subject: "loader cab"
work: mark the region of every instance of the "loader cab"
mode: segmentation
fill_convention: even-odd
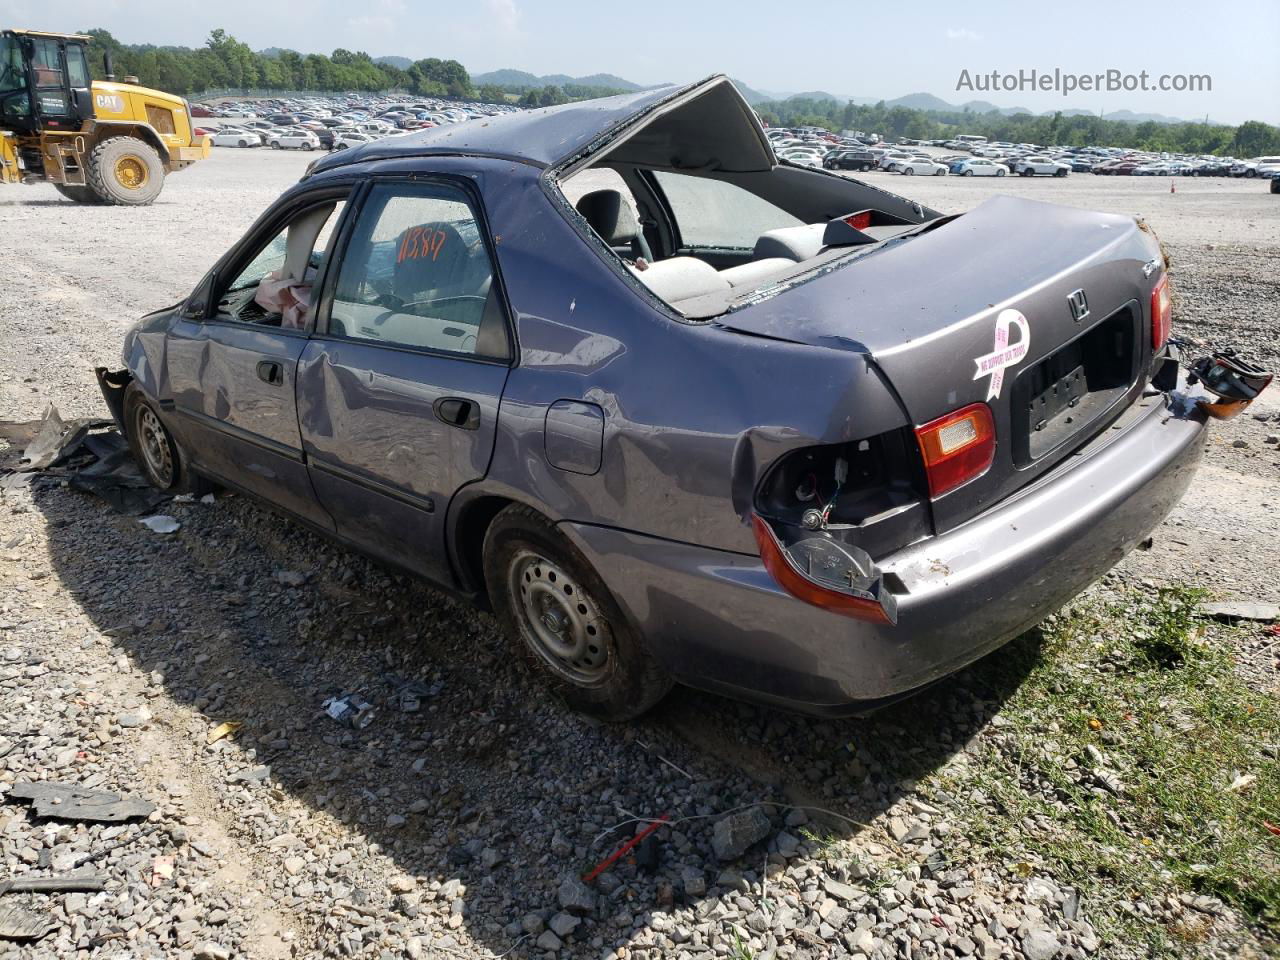
[[[87,37],[7,30],[0,33],[0,127],[24,133],[78,129],[93,116],[90,72],[86,55]]]

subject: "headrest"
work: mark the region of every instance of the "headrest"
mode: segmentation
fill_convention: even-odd
[[[826,223],[774,229],[760,235],[754,248],[753,259],[784,258],[797,262],[803,261],[817,255],[823,247],[823,238],[826,228]]]
[[[606,244],[613,246],[629,243],[640,235],[639,225],[633,212],[618,190],[602,189],[585,194],[576,204],[576,208]]]

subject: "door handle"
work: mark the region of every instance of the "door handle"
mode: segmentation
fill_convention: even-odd
[[[283,384],[283,369],[280,362],[269,360],[262,360],[257,365],[257,374],[260,379],[270,385],[279,385]]]
[[[438,419],[445,424],[467,430],[474,430],[478,428],[480,423],[480,415],[479,406],[473,401],[463,398],[445,397],[437,400],[433,405],[433,409]]]

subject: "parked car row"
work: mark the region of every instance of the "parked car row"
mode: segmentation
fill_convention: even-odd
[[[433,98],[398,99],[363,95],[340,96],[240,101],[220,108],[202,107],[199,115],[219,118],[225,123],[207,130],[215,146],[244,148],[257,147],[309,150],[342,150],[385,137],[515,111],[516,106],[444,101]]]

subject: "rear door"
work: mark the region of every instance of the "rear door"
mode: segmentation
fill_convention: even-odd
[[[313,325],[309,300],[310,290],[319,288],[327,246],[347,201],[346,187],[301,197],[263,225],[210,281],[208,303],[172,325],[167,339],[167,366],[177,428],[183,433],[193,457],[205,471],[329,529],[333,524],[315,498],[304,463],[295,398],[297,367]],[[300,281],[285,285],[284,276]]]
[[[374,555],[441,582],[452,581],[444,548],[444,517],[455,490],[485,475],[494,446],[498,408],[511,354],[506,311],[477,197],[458,181],[375,181],[345,237],[339,264],[321,306],[321,328],[303,353],[298,374],[299,421],[312,483],[341,535]]]

